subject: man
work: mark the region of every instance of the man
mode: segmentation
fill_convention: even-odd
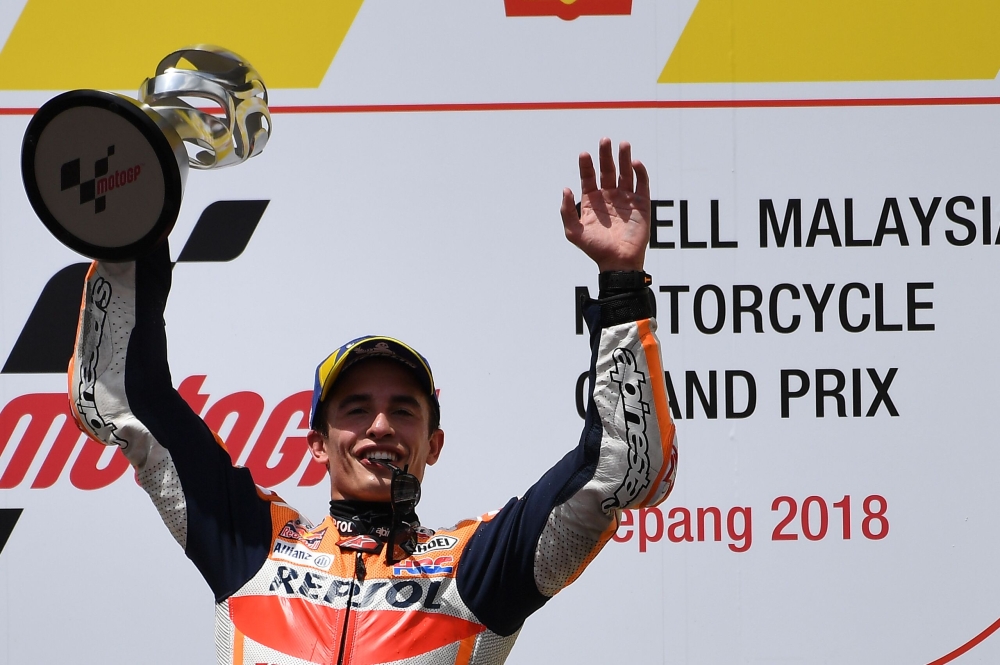
[[[365,337],[341,347],[317,367],[308,442],[314,458],[329,469],[332,513],[317,526],[269,492],[255,486],[248,470],[234,466],[222,443],[171,388],[162,315],[170,282],[170,262],[166,246],[132,264],[95,264],[90,271],[70,381],[73,410],[84,430],[103,442],[121,446],[170,531],[210,585],[216,597],[218,662],[230,664],[498,664],[504,662],[525,619],[580,573],[616,531],[620,509],[655,505],[670,493],[676,467],[676,449],[653,319],[655,303],[643,265],[650,224],[649,180],[643,164],[632,160],[629,144],[621,143],[617,178],[610,139],[600,141],[600,188],[590,155],[579,156],[583,197],[578,217],[572,192],[564,189],[561,212],[567,237],[599,265],[600,297],[585,307],[593,352],[588,410],[581,442],[520,498],[511,500],[498,511],[435,532],[419,525],[415,512],[425,467],[439,459],[444,443],[433,376],[425,358],[402,342],[384,337]]]

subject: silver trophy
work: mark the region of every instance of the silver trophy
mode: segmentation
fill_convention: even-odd
[[[155,75],[141,83],[137,99],[97,90],[75,90],[61,94],[43,105],[30,120],[22,145],[22,176],[29,201],[42,222],[61,242],[87,257],[118,262],[137,258],[165,239],[177,219],[189,166],[198,170],[236,165],[262,152],[272,131],[266,89],[258,73],[240,56],[215,46],[198,45],[171,53],[158,64]],[[208,101],[215,107],[210,113],[194,105]]]

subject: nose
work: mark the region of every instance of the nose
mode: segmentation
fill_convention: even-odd
[[[368,436],[374,439],[380,438],[392,435],[394,431],[385,413],[380,411],[376,415],[367,432]]]

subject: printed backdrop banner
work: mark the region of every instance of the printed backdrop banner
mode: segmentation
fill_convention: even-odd
[[[995,432],[1000,305],[991,294],[1000,241],[1000,136],[996,2],[851,2],[822,7],[778,0],[490,0],[486,2],[202,2],[197,17],[123,1],[15,0],[0,7],[0,432],[0,662],[205,663],[214,660],[213,596],[161,523],[120,454],[87,441],[66,418],[65,375],[86,263],[51,237],[30,209],[20,181],[20,141],[33,110],[62,89],[95,87],[131,94],[164,54],[191,43],[220,43],[248,58],[270,86],[274,131],[264,154],[239,168],[191,174],[170,250],[178,262],[166,315],[173,380],[259,481],[317,520],[327,511],[329,481],[307,458],[304,437],[313,367],[342,342],[370,332],[403,338],[428,357],[440,387],[446,447],[425,478],[421,521],[434,527],[493,510],[524,491],[578,440],[589,350],[575,302],[584,289],[596,295],[596,267],[564,239],[558,212],[562,187],[578,189],[577,156],[604,136],[629,141],[651,172],[654,225],[646,262],[657,298],[659,334],[680,444],[679,480],[671,498],[659,508],[625,512],[615,538],[580,579],[527,621],[510,663],[991,663],[1000,660],[1000,578],[993,564],[1000,539]]]

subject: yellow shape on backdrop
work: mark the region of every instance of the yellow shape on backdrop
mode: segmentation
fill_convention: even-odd
[[[700,0],[657,81],[664,83],[858,81],[994,79],[1000,69],[1000,42],[995,35],[1000,19],[1000,1],[987,0]]]
[[[132,0],[28,0],[0,55],[0,90],[56,90],[78,88],[133,90],[147,77],[152,75],[158,62],[171,51],[198,43],[213,43],[240,54],[256,68],[267,85],[273,88],[318,88],[364,0],[302,0],[286,3],[269,0],[203,0],[191,3],[155,3]]]

